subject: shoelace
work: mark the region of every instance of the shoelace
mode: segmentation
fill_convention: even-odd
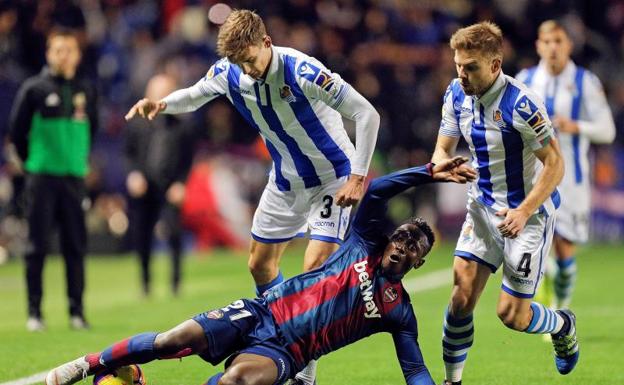
[[[572,336],[565,336],[561,338],[554,341],[553,342],[554,347],[556,353],[561,354],[569,353],[569,352],[574,346],[576,342],[574,337]]]

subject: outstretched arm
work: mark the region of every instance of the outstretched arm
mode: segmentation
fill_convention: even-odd
[[[384,219],[388,200],[411,187],[432,182],[446,182],[465,183],[473,180],[476,176],[475,170],[465,165],[468,159],[464,157],[459,156],[444,160],[436,165],[430,163],[424,166],[420,166],[402,170],[374,179],[371,183],[358,209],[352,225],[352,231],[358,232],[363,239],[377,239],[379,234],[383,229],[381,224]]]
[[[403,374],[408,385],[434,385],[434,382],[425,364],[418,342],[417,321],[412,311],[408,322],[400,330],[396,331],[392,334],[396,352]]]
[[[153,100],[146,98],[139,100],[128,112],[125,117],[126,120],[131,120],[137,114],[141,117],[152,120],[160,113],[173,114],[177,114],[195,111],[197,109],[208,102],[221,95],[225,94],[227,87],[227,78],[226,63],[222,60],[213,65],[205,76],[195,84],[187,88],[177,90],[160,100]]]

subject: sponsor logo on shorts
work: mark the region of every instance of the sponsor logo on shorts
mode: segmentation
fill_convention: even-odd
[[[335,223],[331,221],[315,221],[314,224],[314,226],[319,227],[331,227],[331,228],[335,227]]]
[[[214,319],[219,319],[223,317],[224,316],[224,312],[222,310],[218,309],[217,310],[213,310],[206,313],[207,318]]]
[[[530,279],[527,279],[514,276],[511,276],[510,279],[515,282],[521,285],[530,286],[534,285],[534,280]]]
[[[280,364],[278,380],[282,379],[286,371],[285,363],[283,359],[282,358],[278,358],[278,360]]]
[[[394,287],[390,286],[384,290],[383,301],[386,303],[391,303],[395,301],[398,297],[398,293],[396,289]]]

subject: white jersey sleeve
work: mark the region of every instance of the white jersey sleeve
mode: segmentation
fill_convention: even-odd
[[[444,136],[455,137],[461,137],[462,135],[458,123],[456,114],[454,110],[453,99],[453,94],[452,89],[454,85],[455,80],[448,86],[443,98],[442,113],[441,121],[439,130],[439,134]]]
[[[166,108],[162,113],[171,114],[176,114],[194,111],[206,103],[226,93],[227,87],[227,61],[223,58],[213,65],[204,77],[191,87],[175,91],[162,99],[166,104]]]
[[[584,119],[576,121],[579,127],[579,133],[588,137],[591,142],[596,143],[610,143],[614,140],[616,131],[612,114],[599,79],[594,74],[587,71],[584,78],[583,103],[582,107],[583,111],[582,115]]]
[[[514,128],[519,131],[524,141],[529,144],[532,150],[536,151],[546,146],[549,142],[551,138],[555,137],[553,127],[543,104],[538,97],[530,93],[523,94],[519,96],[514,105],[513,122]]]
[[[356,137],[355,152],[351,160],[351,174],[366,176],[376,144],[380,121],[380,116],[370,102],[354,89],[336,73],[331,72],[317,60],[310,58],[310,62],[305,61],[299,62],[297,72],[301,77],[300,86],[306,97],[315,100],[319,100],[338,112],[344,117],[355,122]]]
[[[301,76],[302,80],[300,83],[301,88],[306,97],[323,101],[327,105],[337,110],[345,98],[349,89],[351,88],[349,84],[341,78],[339,74],[331,72],[317,60],[309,57],[310,61],[301,61],[298,65],[297,73]]]

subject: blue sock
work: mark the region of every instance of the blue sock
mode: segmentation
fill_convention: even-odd
[[[473,343],[474,332],[473,319],[472,315],[463,318],[457,318],[451,315],[447,309],[445,316],[443,331],[443,360],[445,365],[446,375],[446,380],[454,382],[460,381],[467,356],[467,352]]]
[[[577,269],[576,264],[575,257],[563,260],[557,260],[558,269],[554,281],[554,286],[557,299],[558,307],[563,308],[569,307],[576,280]]]
[[[531,307],[533,314],[529,325],[525,331],[526,333],[535,334],[553,334],[559,332],[564,325],[565,321],[561,315],[554,311],[537,302],[532,302]]]
[[[158,358],[154,350],[154,342],[158,333],[143,333],[123,340],[114,344],[102,352],[100,358],[100,362],[109,369],[115,368],[130,364],[140,364],[152,361]]]
[[[218,385],[219,378],[220,379],[223,375],[224,374],[223,372],[219,372],[210,378],[208,380],[204,385]]]
[[[281,271],[278,271],[278,276],[268,283],[261,285],[256,285],[256,294],[259,298],[266,291],[283,282],[284,280],[283,276]]]

